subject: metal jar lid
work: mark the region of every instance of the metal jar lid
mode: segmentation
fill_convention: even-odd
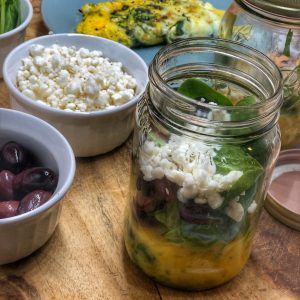
[[[273,173],[270,186],[265,203],[265,207],[270,214],[283,223],[290,227],[300,231],[300,149],[295,149],[291,150],[286,150],[281,152],[278,159],[275,167]]]
[[[291,23],[300,23],[300,0],[241,0],[244,4],[258,13],[274,19]]]

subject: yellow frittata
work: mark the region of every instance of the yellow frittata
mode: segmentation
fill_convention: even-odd
[[[77,25],[76,32],[81,33],[99,36],[119,42],[129,47],[148,46],[171,42],[178,38],[214,36],[217,34],[223,11],[214,9],[212,5],[199,0],[158,0],[154,1],[144,0],[125,0],[117,2],[102,2],[95,4],[86,4],[82,6],[80,10],[83,16],[82,21]]]

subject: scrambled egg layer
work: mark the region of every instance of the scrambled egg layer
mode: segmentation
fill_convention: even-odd
[[[101,2],[97,4],[86,4],[82,6],[81,11],[83,15],[82,21],[77,25],[76,32],[81,33],[99,36],[119,42],[129,47],[156,45],[166,42],[171,42],[176,39],[180,38],[213,36],[217,34],[223,11],[214,9],[212,5],[208,3],[204,3],[200,0],[158,0],[154,1],[144,0],[125,0],[118,2]]]
[[[250,256],[253,234],[249,234],[241,235],[234,240],[225,245],[222,241],[206,246],[193,246],[183,243],[173,243],[166,240],[152,229],[141,226],[131,217],[129,223],[129,230],[125,230],[125,244],[129,255],[134,262],[149,276],[162,283],[172,287],[194,290],[201,290],[211,288],[226,282],[238,274],[242,269]]]

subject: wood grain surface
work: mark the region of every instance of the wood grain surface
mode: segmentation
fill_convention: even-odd
[[[225,285],[205,292],[185,292],[167,288],[155,283],[140,272],[130,261],[124,250],[123,235],[123,213],[126,205],[129,183],[131,148],[131,137],[124,145],[109,154],[87,159],[77,159],[77,169],[74,183],[65,198],[60,223],[51,239],[39,250],[30,256],[16,263],[0,267],[0,299],[138,299],[219,299],[257,299],[266,300],[300,299],[300,234],[276,221],[267,212],[263,212],[250,259],[241,274]],[[34,17],[27,31],[27,39],[47,33],[40,16],[40,1],[33,0],[34,10]],[[8,93],[2,80],[0,86],[0,107],[9,107]]]

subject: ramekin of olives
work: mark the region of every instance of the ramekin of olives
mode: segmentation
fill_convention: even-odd
[[[13,110],[0,108],[0,265],[13,262],[27,256],[39,248],[50,238],[58,223],[62,206],[62,199],[71,186],[75,173],[75,161],[74,154],[70,145],[61,133],[45,121],[31,115]]]

